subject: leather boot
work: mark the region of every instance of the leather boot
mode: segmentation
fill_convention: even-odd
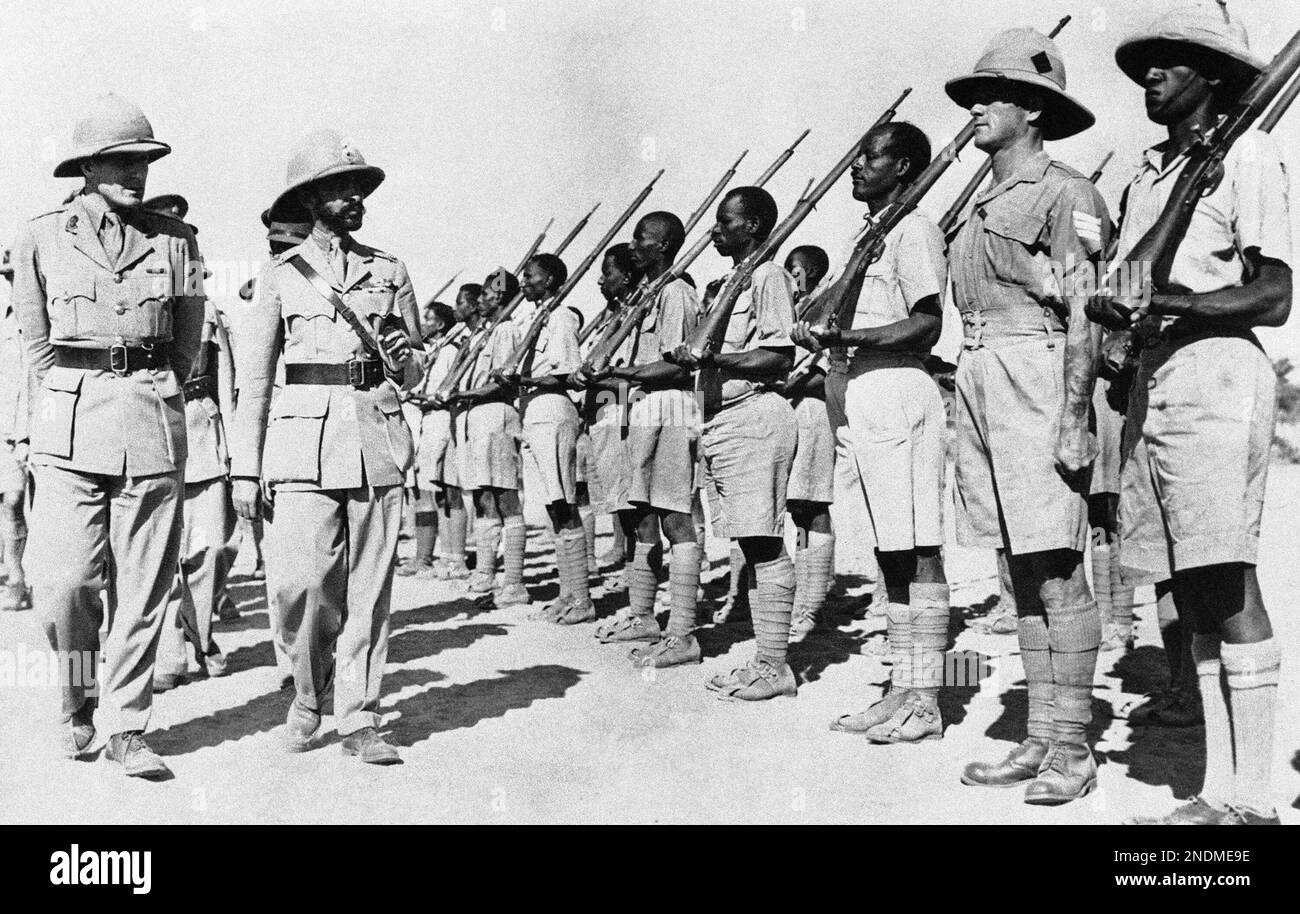
[[[1060,805],[1085,796],[1095,788],[1097,783],[1097,767],[1089,747],[1084,744],[1053,742],[1036,778],[1026,789],[1025,802],[1034,805]]]
[[[974,762],[966,766],[961,777],[962,783],[971,786],[1007,788],[1035,779],[1039,769],[1048,752],[1050,741],[1043,738],[1029,737],[1009,753],[1005,759],[997,763]]]

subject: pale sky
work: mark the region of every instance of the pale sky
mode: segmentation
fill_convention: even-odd
[[[813,131],[769,186],[785,214],[810,177],[820,178],[906,85],[915,90],[897,116],[921,126],[938,150],[968,119],[942,92],[945,79],[970,70],[991,36],[1005,27],[1032,26],[1046,32],[1067,12],[1075,18],[1057,40],[1065,59],[1070,91],[1097,114],[1097,126],[1048,150],[1087,174],[1110,148],[1117,151],[1099,188],[1113,208],[1143,149],[1162,137],[1143,115],[1141,91],[1114,66],[1113,49],[1125,34],[1183,0],[749,0],[483,0],[370,0],[225,0],[221,3],[0,0],[0,74],[5,114],[0,137],[0,237],[11,240],[24,220],[55,207],[78,183],[50,176],[86,100],[111,88],[141,106],[173,153],[152,166],[148,193],[184,193],[209,262],[255,264],[266,256],[260,213],[283,187],[289,151],[303,134],[325,126],[341,130],[388,178],[370,199],[361,239],[405,260],[422,301],[459,269],[462,281],[479,281],[497,263],[512,267],[549,216],[557,217],[548,242],[553,245],[595,201],[603,207],[564,257],[571,267],[591,249],[615,217],[659,168],[667,170],[643,210],[667,208],[685,217],[743,148],[751,150],[735,181],[746,184],[806,127]],[[787,244],[818,243],[835,257],[860,223],[862,206],[851,199],[847,178],[835,186]],[[1245,23],[1255,51],[1270,58],[1300,26],[1300,4],[1292,0],[1232,0],[1230,10]],[[982,158],[972,146],[929,195],[924,208],[937,218]],[[1271,354],[1300,357],[1300,318],[1285,328],[1260,333]],[[1299,108],[1277,128],[1295,182]],[[592,271],[569,301],[591,312],[600,303]],[[702,285],[726,268],[710,249],[691,270]],[[951,359],[960,328],[949,312],[939,351]]]

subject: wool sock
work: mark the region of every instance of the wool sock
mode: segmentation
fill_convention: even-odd
[[[1220,638],[1216,635],[1195,634],[1192,639],[1192,652],[1202,701],[1205,724],[1206,760],[1204,779],[1200,795],[1209,804],[1222,810],[1227,808],[1233,801],[1235,760],[1233,730],[1222,673]]]
[[[662,563],[662,551],[658,543],[648,543],[636,542],[629,583],[629,603],[631,614],[641,616],[654,616],[655,605],[659,571]]]
[[[1111,564],[1111,605],[1110,620],[1125,638],[1132,634],[1134,621],[1134,587],[1123,583],[1121,563],[1116,558]]]
[[[1075,605],[1048,609],[1047,622],[1053,689],[1053,739],[1062,743],[1086,744],[1086,726],[1091,720],[1091,699],[1101,633],[1101,618],[1095,601],[1089,600]]]
[[[1112,561],[1112,550],[1110,544],[1098,544],[1094,542],[1091,548],[1092,588],[1103,622],[1110,622],[1112,609],[1112,584],[1114,571]]]
[[[778,671],[785,665],[793,606],[795,586],[794,564],[783,549],[777,559],[754,565],[755,588],[752,609],[757,647],[757,656]]]
[[[681,638],[689,636],[696,626],[697,596],[700,574],[700,558],[701,548],[698,543],[678,543],[671,547],[669,565],[669,581],[670,611],[667,629],[668,634]]]
[[[438,529],[437,524],[437,512],[430,510],[417,510],[415,514],[415,536],[416,544],[414,561],[418,564],[429,564],[433,561],[434,548]]]
[[[909,596],[911,611],[911,655],[900,665],[911,666],[911,689],[923,695],[936,699],[944,678],[944,657],[947,646],[950,610],[948,585],[936,583],[920,584],[910,585]]]
[[[796,563],[796,602],[814,615],[819,615],[824,606],[833,574],[835,536],[831,534],[809,531],[807,548],[798,552]]]
[[[559,538],[563,551],[567,552],[568,590],[574,603],[578,605],[584,605],[590,601],[589,580],[589,572],[587,562],[587,542],[583,529],[562,531]]]
[[[1027,732],[1030,737],[1049,740],[1053,739],[1054,690],[1047,620],[1045,616],[1037,614],[1019,616],[1017,626],[1018,643],[1026,676],[1028,699]]]
[[[1229,696],[1236,760],[1233,787],[1233,805],[1266,816],[1274,814],[1270,775],[1272,764],[1276,704],[1280,674],[1281,654],[1274,637],[1248,644],[1221,644],[1221,655]]]
[[[502,525],[503,553],[503,586],[522,585],[526,540],[526,529],[522,515],[515,515],[505,519]]]
[[[476,570],[491,579],[495,576],[496,556],[502,533],[502,522],[496,517],[485,517],[477,519],[476,526],[477,548],[477,559]]]
[[[913,648],[912,635],[913,608],[908,603],[896,603],[891,601],[887,606],[886,617],[886,637],[888,654],[893,657],[893,665],[890,674],[891,687],[896,690],[911,689],[915,686],[912,667]]]
[[[444,539],[445,557],[451,564],[459,567],[465,565],[466,521],[466,513],[463,508],[452,507],[445,524],[442,525]]]
[[[584,538],[584,556],[590,567],[593,568],[597,566],[595,550],[596,532],[596,515],[590,505],[580,505],[577,510],[581,521]]]

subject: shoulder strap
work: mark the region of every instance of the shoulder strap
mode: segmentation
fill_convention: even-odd
[[[372,328],[353,311],[323,277],[302,257],[301,253],[295,253],[287,259],[288,263],[298,271],[320,295],[328,301],[350,326],[357,335],[366,349],[381,360],[390,371],[394,370],[389,361]]]

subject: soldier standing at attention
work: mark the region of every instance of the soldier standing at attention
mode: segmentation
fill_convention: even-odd
[[[1096,374],[1097,328],[1083,315],[1084,299],[1065,296],[1052,280],[1051,264],[1088,266],[1106,248],[1111,226],[1104,202],[1086,176],[1050,158],[1042,142],[1075,135],[1093,124],[1093,114],[1065,92],[1064,64],[1054,42],[1030,28],[1001,32],[989,45],[972,74],[948,81],[947,94],[975,117],[974,145],[992,158],[992,185],[978,194],[952,244],[949,261],[955,302],[963,320],[964,342],[957,373],[957,524],[959,541],[966,547],[1002,548],[1016,594],[1019,645],[1028,685],[1027,738],[1000,762],[968,764],[961,779],[970,786],[1007,787],[1026,781],[1025,802],[1052,806],[1082,797],[1096,787],[1096,765],[1086,739],[1101,622],[1082,567],[1088,533],[1086,499],[1096,442],[1089,428],[1089,409]]]
[[[915,210],[902,219],[885,240],[881,255],[866,271],[850,326],[818,333],[802,322],[796,329],[795,341],[839,349],[826,383],[831,400],[842,405],[847,421],[838,434],[855,467],[865,498],[879,562],[888,590],[888,641],[893,663],[889,691],[883,699],[861,713],[843,716],[831,725],[833,730],[861,734],[880,744],[940,739],[944,730],[937,700],[942,683],[949,616],[949,592],[942,562],[942,505],[946,416],[939,389],[924,364],[941,331],[943,293],[947,271],[942,230],[924,213]],[[858,238],[863,237],[931,162],[929,138],[913,124],[895,121],[871,130],[851,168],[854,198],[868,205],[867,223]]]
[[[788,479],[797,441],[793,410],[776,389],[793,365],[794,345],[790,335],[794,324],[793,279],[778,265],[768,260],[754,268],[750,285],[737,298],[719,350],[696,361],[687,342],[673,352],[674,363],[699,368],[698,387],[703,401],[704,421],[701,442],[707,469],[718,490],[725,536],[737,541],[757,580],[752,608],[757,646],[756,656],[748,665],[710,678],[705,687],[730,700],[758,700],[797,694],[797,681],[786,660],[794,595],[794,568],[783,542]],[[777,223],[778,209],[770,194],[758,187],[740,187],[727,192],[719,206],[712,236],[716,250],[739,266],[769,235]]]
[[[498,548],[503,543],[503,570],[501,586],[493,595],[497,607],[529,605],[531,600],[523,583],[526,531],[520,497],[519,413],[514,404],[515,386],[490,379],[491,372],[503,368],[516,349],[523,331],[511,318],[482,331],[490,335],[463,379],[466,389],[447,397],[447,406],[452,409],[460,484],[474,494],[477,564],[467,586],[469,594],[492,594],[496,586],[496,559]],[[502,266],[486,277],[477,303],[481,322],[487,322],[519,294],[519,282]]]
[[[1204,711],[1206,750],[1205,778],[1199,795],[1162,818],[1132,820],[1139,824],[1280,824],[1270,789],[1280,654],[1257,577],[1258,542],[1276,407],[1276,375],[1252,328],[1281,326],[1289,317],[1293,290],[1288,181],[1278,145],[1268,133],[1255,130],[1244,133],[1228,150],[1215,185],[1195,202],[1188,227],[1171,259],[1166,285],[1147,290],[1149,301],[1129,290],[1111,290],[1090,302],[1089,313],[1111,329],[1132,330],[1141,350],[1129,398],[1119,503],[1120,559],[1130,581],[1170,580],[1178,616],[1194,630],[1192,650]],[[1114,55],[1121,70],[1144,89],[1146,117],[1167,130],[1167,139],[1149,149],[1126,191],[1117,254],[1122,260],[1159,220],[1199,136],[1229,111],[1266,65],[1249,48],[1243,27],[1219,11],[1180,7],[1121,42]]]
[[[252,519],[260,508],[262,484],[271,489],[274,512],[267,529],[268,576],[293,663],[296,694],[286,721],[286,745],[292,751],[306,750],[321,725],[321,702],[333,683],[335,716],[344,754],[375,765],[400,762],[398,752],[379,734],[381,688],[388,643],[390,599],[406,472],[413,459],[413,445],[393,384],[408,388],[418,381],[422,366],[411,350],[422,348],[416,302],[406,267],[398,259],[352,239],[364,220],[364,199],[383,181],[383,170],[367,164],[352,143],[333,130],[322,130],[305,136],[289,159],[286,187],[269,209],[273,221],[311,221],[311,237],[273,259],[261,272],[237,357],[240,386],[232,452],[235,505],[241,516]],[[277,361],[283,358],[285,385],[271,405]]]
[[[142,209],[149,164],[169,152],[139,108],[112,93],[98,97],[74,130],[72,152],[54,168],[55,177],[82,177],[84,186],[68,203],[27,223],[18,244],[14,265],[14,301],[31,368],[41,383],[32,414],[30,450],[35,483],[29,561],[36,602],[52,648],[59,653],[67,754],[77,758],[91,748],[95,735],[94,711],[102,703],[109,740],[106,754],[130,776],[158,779],[171,774],[143,738],[151,710],[154,663],[169,590],[179,558],[186,445],[184,405],[178,378],[187,377],[198,348],[204,312],[203,270],[193,233],[183,222]],[[103,587],[114,610],[104,644],[103,682],[95,682],[104,607],[98,595]]]
[[[539,614],[538,619],[568,625],[595,620],[596,612],[590,597],[586,536],[577,505],[576,472],[579,419],[577,409],[568,392],[568,378],[580,365],[578,334],[581,317],[569,306],[551,309],[532,348],[524,354],[519,368],[526,384],[519,397],[525,453],[553,528],[559,596]],[[521,286],[525,299],[534,303],[537,310],[544,310],[569,276],[564,262],[554,254],[538,254],[529,259],[523,271]]]
[[[5,579],[0,588],[0,611],[30,610],[32,604],[30,587],[26,583],[22,563],[27,537],[26,513],[28,428],[33,376],[27,369],[27,361],[10,295],[13,273],[10,250],[5,248],[0,268],[5,283],[0,289],[3,299],[0,303],[0,544],[4,558],[3,570]]]
[[[233,416],[234,384],[231,344],[223,317],[210,300],[205,303],[204,323],[200,338],[200,350],[182,387],[185,402],[188,454],[186,462],[181,561],[171,592],[154,674],[154,693],[174,688],[187,672],[186,642],[193,645],[200,663],[210,678],[225,675],[227,661],[212,637],[212,622],[220,607],[231,602],[226,590],[226,580],[233,560],[235,521],[230,499],[228,448],[224,420]],[[145,201],[145,208],[183,221],[188,212],[188,203],[181,195],[168,194]]]
[[[791,631],[791,642],[800,642],[814,629],[825,603],[833,575],[835,539],[831,523],[830,506],[834,499],[835,433],[828,411],[825,383],[825,362],[818,356],[800,378],[787,386],[784,393],[794,409],[798,428],[798,439],[787,492],[787,509],[796,529],[795,578],[795,605]],[[829,257],[821,247],[806,245],[791,250],[784,267],[794,280],[796,304],[813,291],[829,271]]]
[[[701,660],[701,648],[692,633],[695,627],[701,550],[691,514],[699,433],[699,417],[690,369],[664,360],[664,356],[689,339],[698,320],[699,304],[694,288],[679,277],[665,285],[630,336],[625,365],[608,370],[609,378],[627,382],[637,390],[629,411],[626,452],[630,474],[627,498],[634,512],[636,544],[628,580],[629,608],[598,628],[597,637],[604,642],[650,641],[650,646],[633,648],[629,656],[638,665],[667,667]],[[676,215],[660,211],[641,217],[634,230],[630,251],[644,290],[671,267],[685,239],[684,225]],[[655,618],[655,603],[662,552],[660,530],[670,543],[669,572],[670,609],[667,631],[662,633]]]

